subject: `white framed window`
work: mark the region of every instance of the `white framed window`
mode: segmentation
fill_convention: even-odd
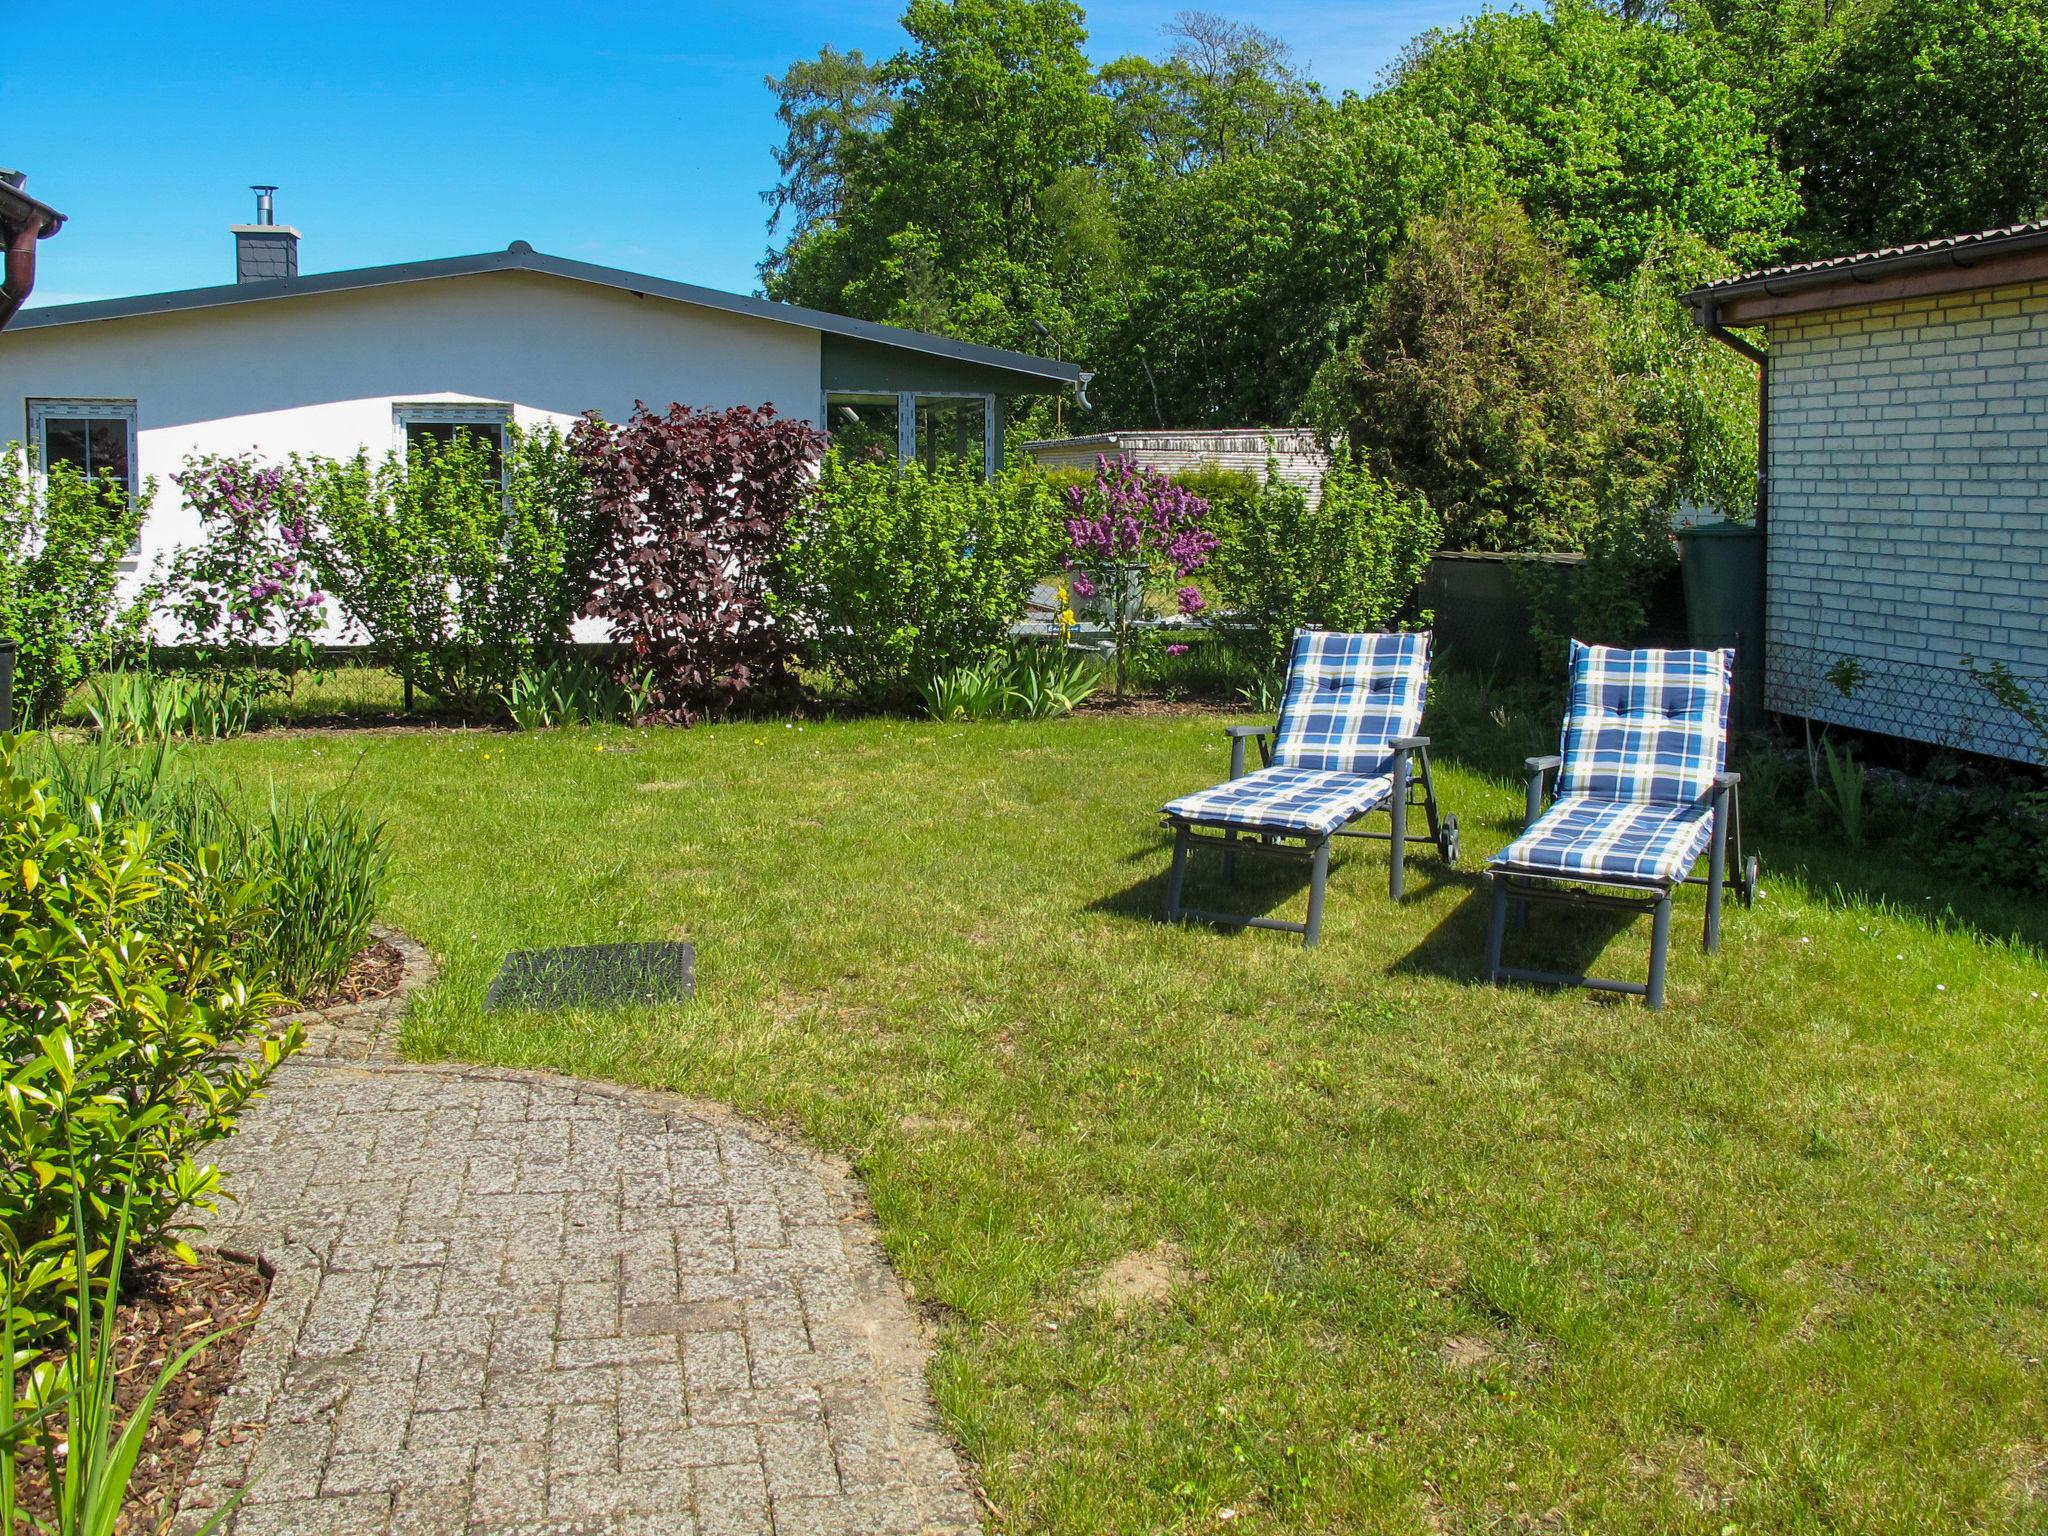
[[[137,491],[136,456],[136,403],[131,399],[49,398],[28,400],[28,435],[41,473],[56,464],[69,465],[88,477],[103,476],[117,481],[131,501]],[[139,536],[127,552],[131,561],[140,554]]]
[[[452,445],[458,433],[483,440],[491,450],[493,466],[503,478],[508,428],[512,421],[512,408],[510,404],[421,402],[394,405],[394,425],[397,445],[410,460],[424,442],[433,442],[437,448]]]
[[[117,480],[131,496],[136,492],[135,455],[136,413],[134,400],[76,399],[33,399],[28,402],[30,439],[35,449],[39,465],[68,464],[86,475],[107,475]]]
[[[885,454],[903,463],[915,461],[934,471],[946,466],[990,479],[1000,458],[1000,417],[994,397],[987,394],[873,391],[830,391],[823,397],[827,433],[843,450],[878,457]]]

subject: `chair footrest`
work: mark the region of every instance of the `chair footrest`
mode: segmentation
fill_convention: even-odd
[[[1181,906],[1174,915],[1173,921],[1192,921],[1227,927],[1244,927],[1306,934],[1309,930],[1309,924],[1268,917],[1223,913]]]
[[[1542,971],[1502,966],[1493,974],[1498,979],[1648,997],[1649,989],[1646,984],[1599,978],[1582,974]]]

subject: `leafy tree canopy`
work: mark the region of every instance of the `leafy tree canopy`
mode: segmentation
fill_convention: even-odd
[[[2048,14],[2038,0],[1893,0],[1864,23],[1840,35],[1790,89],[1783,134],[1786,159],[1802,169],[1805,208],[1797,243],[1805,255],[1835,254],[2015,222],[2048,212]]]
[[[1752,99],[1723,76],[1716,57],[1681,31],[1627,21],[1576,0],[1561,0],[1549,14],[1487,12],[1455,32],[1425,34],[1396,69],[1391,94],[1438,125],[1464,158],[1467,178],[1494,183],[1555,229],[1565,249],[1594,284],[1608,289],[1624,283],[1651,250],[1672,235],[1694,235],[1746,266],[1774,256],[1799,208],[1795,183],[1776,163]]]

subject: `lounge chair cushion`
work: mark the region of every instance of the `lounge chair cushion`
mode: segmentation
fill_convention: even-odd
[[[1165,815],[1183,822],[1240,829],[1327,835],[1379,806],[1392,792],[1392,778],[1275,765],[1175,800],[1163,807]]]
[[[1561,796],[1525,831],[1490,861],[1495,869],[1561,878],[1667,884],[1684,879],[1706,846],[1712,831],[1711,798],[1704,796],[1689,804],[1622,800],[1581,794]]]
[[[1598,799],[1688,806],[1707,797],[1716,774],[1725,767],[1729,704],[1734,653],[1727,649],[1620,649],[1572,642],[1569,701],[1562,736],[1562,765],[1557,787],[1558,797],[1586,796]]]
[[[1383,634],[1304,631],[1295,636],[1272,756],[1274,766],[1375,775],[1390,770],[1393,738],[1418,734],[1425,701],[1430,636],[1425,632]]]

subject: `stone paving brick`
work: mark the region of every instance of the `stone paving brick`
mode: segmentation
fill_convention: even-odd
[[[281,1069],[220,1160],[241,1198],[210,1233],[217,1244],[264,1255],[275,1279],[172,1530],[188,1536],[246,1482],[250,1490],[226,1528],[235,1536],[529,1536],[702,1536],[977,1532],[972,1492],[930,1406],[917,1331],[847,1174],[805,1150],[779,1144],[722,1111],[665,1096],[504,1069],[404,1065],[395,1052],[399,998],[309,1017],[307,1050]],[[396,935],[411,987],[432,974],[423,950]]]

